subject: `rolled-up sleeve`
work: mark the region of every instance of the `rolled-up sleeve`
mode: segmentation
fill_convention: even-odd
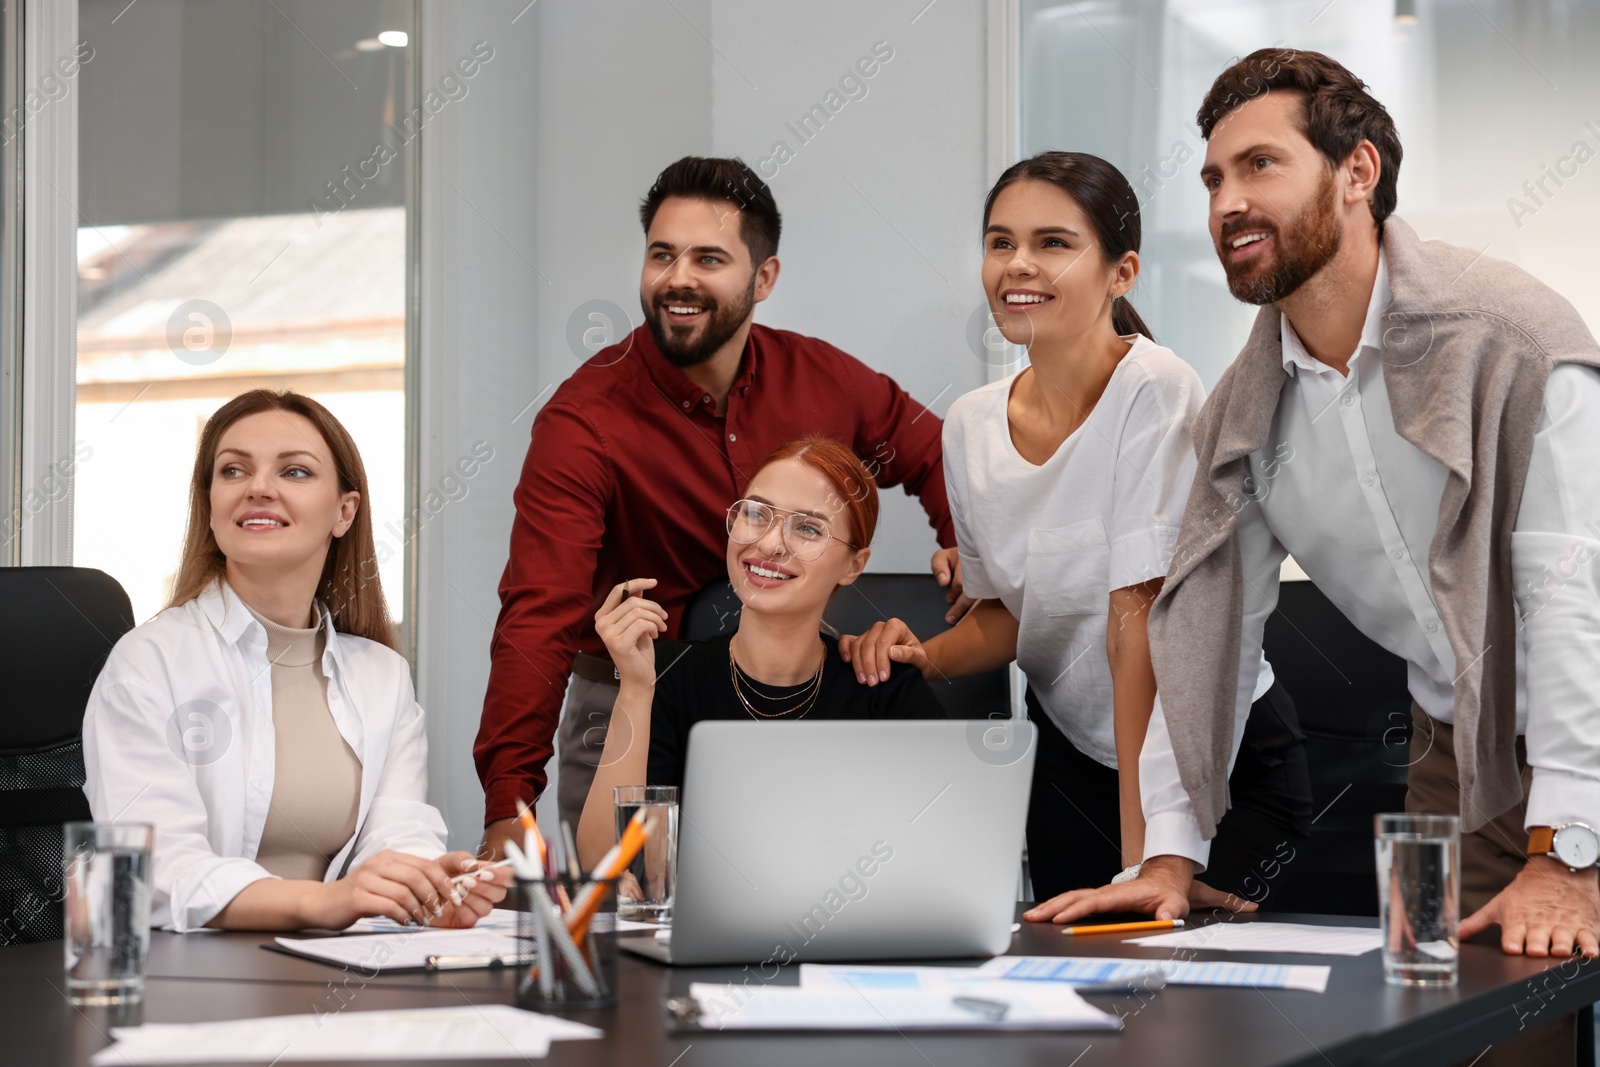
[[[432,859],[446,851],[447,830],[439,810],[427,802],[428,770],[428,748],[423,709],[416,702],[409,675],[401,662],[396,671],[396,716],[379,782],[366,819],[355,842],[347,869],[352,870],[380,850],[393,850]]]
[[[147,823],[155,827],[152,866],[152,924],[182,933],[202,928],[247,885],[273,875],[251,860],[216,855],[207,839],[209,808],[194,780],[190,766],[174,752],[166,737],[173,708],[173,700],[137,682],[114,679],[116,670],[108,665],[91,693],[84,720],[83,735],[87,799],[96,822]]]

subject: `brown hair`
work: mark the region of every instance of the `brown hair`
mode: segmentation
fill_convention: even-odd
[[[876,484],[872,475],[851,449],[831,438],[820,436],[808,436],[781,445],[768,454],[757,469],[756,473],[775,462],[788,459],[798,459],[822,474],[831,485],[833,492],[829,504],[841,504],[850,524],[853,547],[858,550],[870,546],[879,513],[879,502]]]
[[[365,638],[399,651],[376,569],[376,559],[366,473],[356,444],[339,421],[317,401],[295,392],[255,389],[228,401],[211,416],[202,430],[191,481],[189,514],[180,566],[168,607],[183,605],[201,595],[211,583],[224,577],[227,562],[212,533],[210,494],[218,442],[225,431],[244,417],[275,410],[304,417],[318,429],[337,469],[340,493],[355,491],[362,497],[350,529],[330,545],[316,595],[328,607],[337,631]]]
[[[641,204],[640,217],[646,234],[662,202],[671,196],[708,201],[731,201],[740,210],[740,235],[750,253],[753,265],[758,267],[777,252],[782,226],[781,215],[769,187],[750,167],[737,157],[729,158],[687,156],[671,164],[660,173]]]
[[[1368,202],[1373,218],[1380,227],[1397,206],[1397,177],[1403,153],[1394,120],[1361,80],[1334,59],[1318,52],[1269,47],[1252,53],[1223,71],[1214,82],[1195,117],[1203,138],[1209,140],[1217,121],[1252,99],[1274,90],[1295,92],[1301,95],[1300,130],[1333,167],[1339,167],[1363,139],[1373,143],[1381,165],[1378,181]]]
[[[984,202],[983,227],[986,232],[992,211],[999,194],[1010,185],[1023,180],[1043,181],[1056,186],[1069,196],[1089,218],[1106,262],[1114,262],[1130,251],[1138,253],[1141,241],[1140,207],[1137,196],[1123,174],[1116,167],[1099,157],[1083,152],[1045,151],[1013,164],[1002,173]],[[1113,328],[1118,335],[1141,334],[1154,341],[1153,334],[1125,296],[1117,296],[1112,305]]]

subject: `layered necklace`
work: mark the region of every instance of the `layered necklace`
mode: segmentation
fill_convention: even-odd
[[[729,657],[730,678],[735,694],[747,712],[755,719],[775,719],[792,715],[796,719],[803,718],[809,711],[819,693],[826,657],[826,646],[824,646],[817,670],[811,679],[800,687],[800,693],[784,693],[776,696],[763,691],[760,683],[746,674],[738,665],[734,653],[734,639],[730,638]],[[751,697],[770,705],[775,701],[789,698],[796,695],[799,699],[794,705],[780,710],[765,712],[758,710],[752,702]]]

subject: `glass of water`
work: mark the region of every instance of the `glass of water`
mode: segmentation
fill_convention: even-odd
[[[120,824],[76,822],[65,824],[64,876],[65,896],[65,975],[69,998],[77,1004],[122,1004],[142,999],[149,939],[151,850],[154,829],[148,824]]]
[[[1455,815],[1381,814],[1375,817],[1375,843],[1381,929],[1384,935],[1383,964],[1386,981],[1397,985],[1454,986],[1458,977],[1460,865],[1459,819]]]
[[[670,924],[676,880],[676,849],[678,822],[678,791],[676,786],[619,786],[614,789],[615,823],[618,841],[633,815],[643,810],[645,827],[649,835],[642,849],[617,882],[617,915],[619,919]]]

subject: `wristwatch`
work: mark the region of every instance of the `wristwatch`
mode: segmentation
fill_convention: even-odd
[[[1600,834],[1586,824],[1575,822],[1553,827],[1532,827],[1529,832],[1529,841],[1527,850],[1529,855],[1551,854],[1575,872],[1595,866],[1600,857]]]

